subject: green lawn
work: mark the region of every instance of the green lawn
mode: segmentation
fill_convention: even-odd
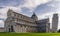
[[[0,36],[60,36],[60,33],[0,33]]]

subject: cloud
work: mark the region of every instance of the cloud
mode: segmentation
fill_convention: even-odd
[[[47,3],[48,1],[52,1],[50,0],[25,0],[24,4],[19,6],[20,7],[28,8],[29,9],[33,12],[33,11],[35,8],[36,7],[41,4]]]
[[[0,5],[3,6],[17,6],[24,3],[24,0],[0,0]]]
[[[24,7],[25,8],[30,9],[28,10],[33,11],[34,8],[39,5],[43,3],[45,3],[49,1],[50,0],[41,0],[43,1],[39,0],[0,0],[0,7],[2,8],[6,7],[10,7],[11,9],[11,7],[16,9],[17,12],[17,9],[16,8],[20,9]]]
[[[59,2],[54,0],[53,2],[53,0],[48,2],[47,3],[38,5],[35,9],[34,12],[37,12],[37,14],[43,14],[49,12],[49,13],[52,12],[56,12],[58,8],[56,8],[60,5],[59,4]],[[57,6],[55,5],[59,5],[58,6]],[[57,3],[57,2],[58,2],[58,3]]]
[[[30,8],[35,7],[40,4],[43,3],[45,3],[51,0],[0,0],[0,6],[13,6],[17,7],[17,6],[21,7],[25,7]]]
[[[3,8],[5,9],[0,9],[0,19],[2,20],[6,19],[7,15],[6,17],[7,8]]]
[[[41,4],[44,3],[48,2],[50,0],[25,0],[25,3],[22,5],[29,8],[33,7],[37,7],[36,6]]]

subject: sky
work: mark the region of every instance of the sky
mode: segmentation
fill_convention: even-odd
[[[16,12],[27,16],[31,17],[31,16],[33,13],[34,11],[38,17],[39,20],[46,18],[50,18],[50,24],[52,22],[52,18],[54,13],[58,13],[59,19],[60,17],[60,0],[0,0],[0,27],[4,27],[4,21],[5,21],[7,17],[7,13],[8,9],[11,9]],[[60,18],[58,24],[58,29],[60,29]]]

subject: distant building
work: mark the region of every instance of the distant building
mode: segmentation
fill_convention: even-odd
[[[52,23],[52,32],[57,32],[58,24],[58,14],[53,14]]]
[[[4,27],[0,27],[0,32],[4,32]]]

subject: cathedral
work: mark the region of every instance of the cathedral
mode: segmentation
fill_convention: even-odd
[[[25,32],[52,32],[50,31],[50,21],[49,18],[46,18],[46,19],[41,19],[41,20],[38,20],[38,18],[34,12],[31,17],[29,17],[13,11],[13,10],[9,9],[7,13],[7,19],[5,20],[4,30],[5,32],[21,32],[22,33],[24,32],[25,33]],[[53,18],[54,19],[53,22],[55,22],[55,25],[54,25],[54,23],[52,23],[53,25],[51,25],[56,27],[52,27],[57,29],[57,26],[55,26],[55,25],[57,25],[58,23],[57,23],[58,22],[58,18]],[[58,30],[53,30],[54,32]],[[57,19],[55,20],[55,19]],[[57,20],[57,21],[56,20]]]

